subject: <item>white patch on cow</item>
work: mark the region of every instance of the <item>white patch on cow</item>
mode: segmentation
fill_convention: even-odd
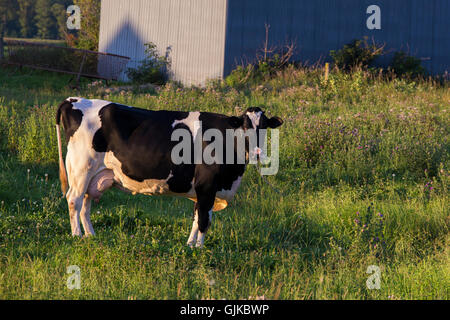
[[[199,248],[203,247],[205,235],[205,233],[199,232],[198,231],[198,236],[196,244],[196,247],[200,247]]]
[[[195,210],[194,219],[192,226],[191,232],[189,238],[186,244],[192,248],[197,241],[198,229],[198,214],[197,210]]]
[[[206,231],[204,232],[199,231],[198,233],[197,242],[195,245],[197,248],[201,248],[205,242],[205,239]],[[209,218],[208,227],[210,223],[211,224],[212,213],[212,209],[210,210],[209,211]]]
[[[175,120],[172,124],[172,128],[174,128],[177,124],[182,123],[186,125],[190,130],[193,136],[195,142],[195,140],[199,126],[195,123],[199,121],[200,113],[201,112],[196,111],[194,112],[189,112],[189,114],[187,118],[180,120]]]
[[[242,176],[239,176],[232,184],[231,189],[229,190],[222,189],[216,193],[216,198],[222,199],[228,201],[229,201],[233,198],[237,191],[240,185],[242,178]]]
[[[77,130],[71,138],[71,140],[79,141],[80,139],[87,144],[90,137],[90,143],[95,133],[101,126],[101,120],[99,114],[100,109],[112,102],[108,101],[95,99],[87,99],[76,97],[71,97],[66,100],[70,101],[70,99],[76,99],[76,102],[71,102],[73,109],[79,110],[83,113],[81,124]],[[82,132],[83,137],[77,137],[77,133]],[[92,142],[88,146],[92,148]]]
[[[259,124],[262,113],[262,111],[257,111],[259,112],[248,112],[246,113],[247,115],[250,119],[252,123],[253,128],[256,130],[256,129]]]
[[[200,247],[199,248],[203,247],[204,243],[205,235],[206,235],[206,231],[203,233],[199,231],[196,243],[196,247]],[[212,208],[209,212],[209,224],[211,223],[212,215]]]
[[[122,164],[114,155],[112,151],[110,151],[105,154],[104,162],[106,167],[114,172],[114,180],[122,189],[130,192],[134,194],[138,193],[143,194],[149,195],[153,195],[174,194],[169,190],[168,181],[173,175],[170,170],[168,177],[164,179],[146,179],[142,182],[136,181],[132,179],[123,173],[122,168]]]
[[[65,100],[69,101],[69,103],[71,99],[76,100],[76,102],[71,102],[72,105],[74,109],[77,109],[82,111],[84,116],[84,114],[94,113],[97,112],[97,116],[98,115],[98,111],[103,107],[113,102],[104,100],[96,99],[87,99],[79,97],[70,97]]]
[[[93,234],[93,231],[89,216],[90,212],[90,200],[85,198],[85,194],[88,190],[91,179],[101,171],[105,169],[103,162],[104,153],[99,153],[94,150],[92,146],[92,142],[95,132],[101,127],[101,123],[98,113],[100,109],[111,102],[102,100],[92,100],[75,97],[69,97],[67,101],[74,99],[77,101],[71,102],[73,108],[82,111],[82,117],[80,125],[69,140],[66,157],[66,165],[69,188],[67,195],[72,231],[72,235],[81,236],[79,220],[81,213],[81,216],[86,235]]]
[[[90,218],[90,214],[91,206],[92,199],[87,195],[85,195],[80,213],[81,220],[85,233],[86,236],[96,235],[95,234]]]

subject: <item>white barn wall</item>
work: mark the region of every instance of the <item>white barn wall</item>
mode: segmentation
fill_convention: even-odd
[[[128,56],[132,59],[127,67],[136,67],[144,57],[144,44],[148,42],[155,43],[162,56],[170,46],[170,51],[172,79],[180,81],[187,85],[203,85],[208,79],[219,78],[223,77],[225,44],[226,12],[227,0],[102,0],[99,45],[99,51]],[[122,79],[127,79],[124,75]]]

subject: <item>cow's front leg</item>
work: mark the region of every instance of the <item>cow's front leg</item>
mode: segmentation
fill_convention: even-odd
[[[187,242],[187,245],[191,247],[192,248],[195,244],[197,240],[198,230],[198,213],[197,202],[195,202],[194,207],[193,222],[191,232]]]
[[[199,222],[199,230],[197,239],[196,243],[196,247],[203,247],[205,237],[206,233],[209,228],[211,224],[212,210],[212,208],[208,211],[200,218],[201,222]]]
[[[203,247],[205,237],[206,233],[210,226],[211,222],[212,211],[214,204],[215,196],[215,192],[210,191],[203,193],[199,191],[201,190],[196,190],[198,202],[197,201],[198,207],[197,213],[198,219],[198,234],[196,242],[196,247]]]

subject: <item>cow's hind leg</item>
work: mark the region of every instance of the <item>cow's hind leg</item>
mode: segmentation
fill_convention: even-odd
[[[90,217],[90,213],[92,200],[98,202],[103,193],[108,189],[111,188],[114,182],[114,175],[112,170],[104,169],[97,173],[90,181],[85,195],[83,201],[83,205],[80,214],[83,227],[84,228],[85,236],[95,235],[95,233],[91,223]]]
[[[87,194],[85,194],[82,207],[80,214],[81,218],[81,220],[85,234],[85,236],[95,235],[95,233],[91,223],[90,216],[91,204],[92,200],[90,196]]]
[[[93,173],[93,159],[91,159],[87,156],[83,157],[82,155],[77,154],[77,158],[69,148],[66,160],[67,174],[68,172],[69,189],[66,195],[69,211],[70,221],[72,233],[73,236],[82,236],[80,225],[80,215],[83,211],[83,225],[86,217],[86,210],[83,210],[83,205],[86,192]],[[89,203],[86,203],[86,209],[89,210]]]
[[[72,233],[73,236],[82,236],[80,225],[80,215],[83,205],[85,190],[80,190],[80,188],[75,188],[71,186],[66,196],[68,204],[69,210],[70,221]]]

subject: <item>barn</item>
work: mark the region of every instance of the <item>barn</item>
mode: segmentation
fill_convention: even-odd
[[[421,59],[424,67],[433,74],[442,74],[450,70],[450,35],[448,23],[450,15],[450,1],[445,0],[276,0],[102,0],[99,43],[99,51],[132,57],[127,67],[136,67],[144,57],[144,43],[154,42],[161,54],[171,57],[171,78],[187,85],[202,85],[209,79],[223,78],[238,64],[251,61],[266,39],[266,25],[270,25],[268,36],[269,46],[280,46],[294,41],[297,49],[292,59],[312,64],[329,60],[329,51],[340,48],[354,39],[360,39],[366,36],[385,47],[391,53],[379,58],[378,64],[387,65],[392,57],[393,52],[401,50]],[[123,73],[122,79],[127,80]]]

